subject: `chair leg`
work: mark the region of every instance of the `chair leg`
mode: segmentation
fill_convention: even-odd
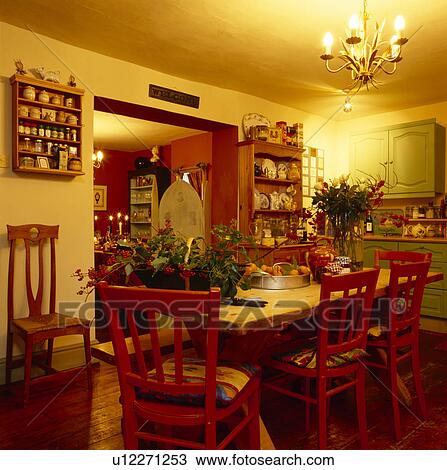
[[[356,402],[358,425],[359,426],[360,444],[362,449],[368,449],[367,422],[366,412],[365,389],[365,368],[360,364],[360,368],[357,373],[356,396]]]
[[[123,416],[121,422],[121,426],[123,434],[124,446],[125,450],[139,450],[139,444],[138,440],[135,435],[138,429],[136,416],[134,412],[131,408],[131,404],[123,404],[122,411],[123,409]]]
[[[317,380],[317,405],[318,427],[318,445],[319,449],[326,449],[327,445],[327,405],[326,382],[326,378],[322,378],[318,377]]]
[[[396,441],[401,441],[401,428],[400,419],[399,398],[398,383],[397,374],[398,374],[397,367],[397,363],[396,350],[392,349],[389,353],[388,362],[388,368],[389,378],[391,393],[391,399],[393,415],[394,429],[394,433]]]
[[[413,378],[419,406],[420,413],[422,418],[425,419],[427,418],[427,410],[424,389],[423,389],[421,373],[419,353],[419,349],[418,345],[412,347],[412,353],[411,357],[412,365]]]
[[[305,432],[308,433],[310,432],[310,408],[311,404],[310,403],[306,401],[305,404]],[[310,397],[310,379],[311,378],[307,377],[303,380],[305,380],[305,384],[304,393],[306,397]]]
[[[248,400],[248,414],[253,416],[252,419],[248,425],[249,450],[260,450],[260,411],[259,413],[260,405],[260,392],[258,388]]]
[[[29,400],[31,379],[32,358],[33,350],[33,344],[31,336],[27,336],[25,342],[25,348],[24,371],[24,380],[23,403],[23,407],[27,406]]]
[[[211,421],[205,424],[205,449],[208,450],[215,450],[217,446],[216,441],[216,423],[215,421]]]
[[[87,328],[83,335],[84,341],[85,360],[87,372],[88,387],[89,391],[92,391],[93,387],[92,382],[92,366],[90,342],[90,330],[88,329]]]
[[[48,338],[47,351],[47,358],[46,362],[48,367],[52,367],[52,361],[54,342],[54,338],[50,338],[49,340]]]
[[[12,369],[13,349],[13,335],[12,331],[8,331],[7,336],[7,344],[5,370],[5,383],[8,388],[11,382]]]

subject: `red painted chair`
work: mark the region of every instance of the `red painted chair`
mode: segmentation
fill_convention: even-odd
[[[264,362],[265,365],[286,374],[273,377],[264,383],[267,387],[289,396],[303,400],[306,404],[306,431],[309,431],[310,404],[316,405],[318,420],[318,442],[320,450],[327,447],[327,403],[329,398],[351,387],[356,387],[357,416],[360,432],[360,441],[363,448],[367,447],[367,437],[365,395],[365,368],[358,359],[365,354],[369,314],[371,309],[379,273],[379,268],[337,276],[323,275],[320,296],[320,304],[316,311],[315,320],[317,327],[317,341],[307,348],[276,354]],[[305,379],[305,393],[298,393],[280,384],[291,375]],[[310,379],[316,380],[316,397],[310,394]],[[343,383],[332,386],[335,378],[346,378]],[[334,293],[339,294],[332,298]]]
[[[10,242],[10,251],[8,281],[8,320],[5,383],[10,385],[12,369],[24,365],[24,382],[23,403],[25,407],[29,400],[31,382],[35,383],[47,381],[53,381],[57,378],[67,380],[76,376],[84,369],[87,373],[89,391],[92,389],[92,382],[89,321],[56,313],[55,307],[56,299],[56,272],[55,241],[58,237],[59,226],[36,225],[7,226],[7,235]],[[52,366],[53,346],[55,338],[68,335],[82,335],[84,340],[85,360],[85,366],[62,371],[55,370]],[[15,267],[19,241],[23,241],[24,245],[25,285],[18,288],[15,281]],[[25,350],[24,359],[13,359],[13,342],[14,336],[21,337],[25,344]],[[28,307],[28,316],[15,317],[15,298],[19,295],[26,300]],[[45,284],[44,267],[45,245],[49,245],[49,290]],[[37,292],[33,293],[32,251],[37,251]],[[31,380],[31,369],[33,364],[44,370],[48,374]],[[48,345],[47,350],[33,355],[33,345],[44,343],[46,340]],[[43,301],[46,290],[49,295],[48,311],[44,306]]]
[[[430,264],[429,260],[415,263],[406,263],[402,264],[391,262],[391,267],[388,300],[388,316],[384,330],[379,338],[367,340],[368,351],[377,352],[377,360],[369,359],[365,361],[368,366],[385,370],[387,375],[393,413],[394,431],[396,440],[401,440],[400,414],[398,392],[398,365],[406,360],[411,360],[413,377],[421,416],[425,419],[427,415],[426,403],[422,383],[419,356],[419,327],[422,299]],[[402,278],[407,280],[402,285]]]
[[[224,449],[243,431],[248,432],[248,445],[250,449],[260,449],[259,420],[259,403],[260,369],[249,364],[217,363],[219,324],[220,290],[214,289],[208,292],[166,290],[109,286],[103,282],[97,286],[110,329],[119,379],[123,412],[123,428],[125,449],[135,449],[139,448],[139,440],[156,442],[171,446],[195,449]],[[190,329],[200,327],[206,336],[204,358],[190,357],[183,349],[182,328],[183,324]],[[204,439],[200,441],[164,435],[143,428],[147,422],[157,425],[180,427],[204,426]],[[139,311],[145,320],[151,339],[154,369],[148,371],[142,352],[135,319],[135,311]],[[159,340],[160,319],[173,321],[174,333],[174,355],[170,359],[161,355]],[[131,363],[119,317],[119,309],[126,311],[126,317],[136,355],[136,361]],[[232,422],[233,427],[223,439],[217,442],[216,432],[217,422]]]
[[[432,258],[432,253],[429,252],[425,253],[405,251],[393,251],[381,250],[377,249],[375,252],[375,257],[374,266],[379,269],[380,265],[380,261],[401,262],[399,263],[408,262],[421,262],[426,261],[431,262]]]

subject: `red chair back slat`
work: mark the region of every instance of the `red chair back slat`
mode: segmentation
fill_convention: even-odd
[[[10,243],[9,271],[8,282],[8,320],[14,319],[14,283],[15,261],[15,253],[17,250],[17,240],[23,240],[25,247],[25,269],[26,293],[29,312],[29,316],[38,316],[42,314],[43,310],[48,310],[43,308],[44,278],[44,254],[45,244],[49,239],[50,247],[50,280],[49,313],[55,313],[56,271],[55,246],[55,239],[58,239],[59,226],[50,226],[38,224],[30,224],[26,225],[16,226],[7,225],[7,236]],[[37,291],[34,296],[32,285],[32,253],[34,246],[37,250],[37,270],[38,274]]]
[[[377,281],[380,269],[373,269],[342,275],[332,276],[327,274],[323,275],[318,313],[317,363],[320,371],[327,368],[327,360],[330,355],[346,352],[355,348],[365,349],[366,345],[369,315],[372,308]]]
[[[130,391],[129,386],[138,386],[146,391],[174,394],[196,394],[201,393],[205,395],[205,407],[211,412],[215,411],[216,403],[217,331],[216,326],[219,318],[220,296],[220,289],[213,289],[209,292],[185,291],[109,286],[104,281],[98,284],[98,291],[110,328],[121,388],[128,391],[131,397],[135,397],[135,390]],[[206,356],[205,360],[206,374],[204,383],[192,384],[185,381],[183,366],[184,351],[182,330],[185,325],[191,327],[205,328],[206,332]],[[168,382],[163,371],[164,358],[161,351],[158,331],[160,327],[157,316],[170,317],[174,331],[174,356],[175,374],[174,381]],[[147,380],[147,371],[137,326],[142,326],[148,329],[151,337],[151,352],[155,370],[155,377]],[[122,325],[119,320],[119,310],[125,310],[137,361],[136,370],[130,361]],[[137,311],[146,320],[147,324],[137,325],[135,321]]]
[[[380,267],[380,261],[401,262],[399,263],[408,262],[421,262],[426,261],[431,262],[432,258],[432,253],[429,252],[425,253],[405,251],[392,251],[380,250],[376,249],[375,252],[375,259],[374,264],[376,268]]]
[[[430,261],[421,261],[423,262],[407,263],[402,264],[391,262],[390,267],[389,299],[390,303],[389,316],[389,325],[391,340],[397,335],[401,335],[405,333],[417,333],[419,328],[420,315],[422,302],[426,281],[430,266]],[[406,283],[402,284],[402,278],[406,279]]]

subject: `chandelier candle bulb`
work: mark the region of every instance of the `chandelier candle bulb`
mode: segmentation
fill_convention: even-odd
[[[323,44],[325,47],[325,55],[330,56],[332,55],[333,35],[329,32],[327,32],[324,37],[323,40]]]
[[[352,15],[349,21],[349,27],[350,33],[352,38],[357,37],[358,37],[359,33],[360,22],[359,17],[355,14],[353,15]]]

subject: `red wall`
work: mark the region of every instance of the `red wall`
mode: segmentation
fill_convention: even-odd
[[[107,186],[107,211],[95,211],[95,215],[99,217],[94,229],[101,231],[102,235],[105,235],[109,223],[108,216],[113,215],[116,221],[116,213],[121,212],[123,216],[128,213],[128,207],[129,203],[128,198],[129,191],[128,184],[128,172],[135,169],[134,162],[137,156],[146,156],[150,158],[152,155],[150,150],[144,150],[133,152],[127,152],[103,149],[104,157],[101,167],[94,169],[94,184]],[[170,166],[171,160],[171,151],[170,146],[164,146],[161,150],[161,160]],[[118,229],[115,221],[114,231]]]

